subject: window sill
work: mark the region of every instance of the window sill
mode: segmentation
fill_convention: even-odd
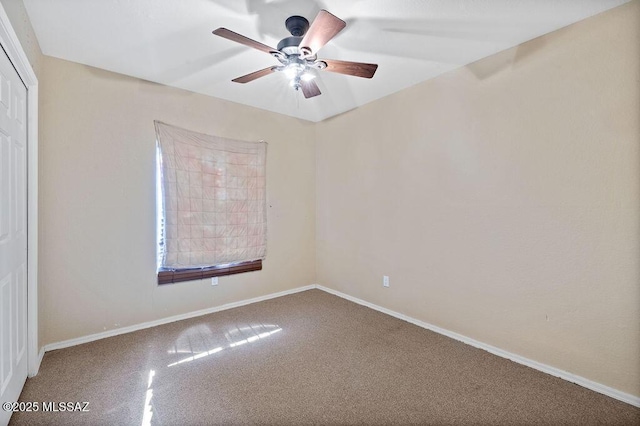
[[[213,277],[229,275],[253,271],[257,271],[262,269],[262,260],[251,261],[228,265],[215,266],[211,267],[192,269],[160,269],[157,273],[158,285],[168,284],[186,281],[199,280]]]

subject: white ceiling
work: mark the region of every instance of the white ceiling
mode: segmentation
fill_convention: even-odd
[[[627,2],[626,0],[272,0],[23,0],[44,54],[312,121],[320,121],[480,59]],[[347,27],[318,53],[318,57],[380,64],[377,73],[371,80],[322,71],[316,81],[323,94],[308,100],[289,86],[283,74],[275,73],[246,84],[232,83],[231,79],[279,63],[269,55],[210,34],[215,28],[225,27],[273,47],[283,38],[289,35],[283,23],[291,15],[303,15],[311,22],[320,9],[325,9],[347,22]]]

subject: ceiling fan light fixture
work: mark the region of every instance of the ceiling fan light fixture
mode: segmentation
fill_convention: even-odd
[[[314,79],[315,79],[316,75],[309,72],[304,72],[300,77],[302,81],[310,81]]]
[[[293,79],[297,77],[300,73],[304,71],[304,67],[302,65],[295,63],[291,63],[287,65],[286,65],[283,70],[285,75],[288,79]]]

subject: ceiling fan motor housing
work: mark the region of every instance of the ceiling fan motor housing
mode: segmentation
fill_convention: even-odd
[[[298,47],[303,37],[301,36],[291,36],[285,38],[279,42],[277,46],[277,50],[284,53],[288,55],[298,54],[299,52]]]
[[[309,27],[309,21],[301,16],[295,15],[289,17],[285,22],[285,26],[292,36],[285,38],[278,43],[277,50],[288,55],[296,55],[300,53],[298,47]]]

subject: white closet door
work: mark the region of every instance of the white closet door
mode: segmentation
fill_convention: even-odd
[[[0,48],[0,402],[17,401],[27,376],[27,180],[26,107],[27,91],[4,51]],[[11,413],[0,409],[0,425],[8,423]]]

